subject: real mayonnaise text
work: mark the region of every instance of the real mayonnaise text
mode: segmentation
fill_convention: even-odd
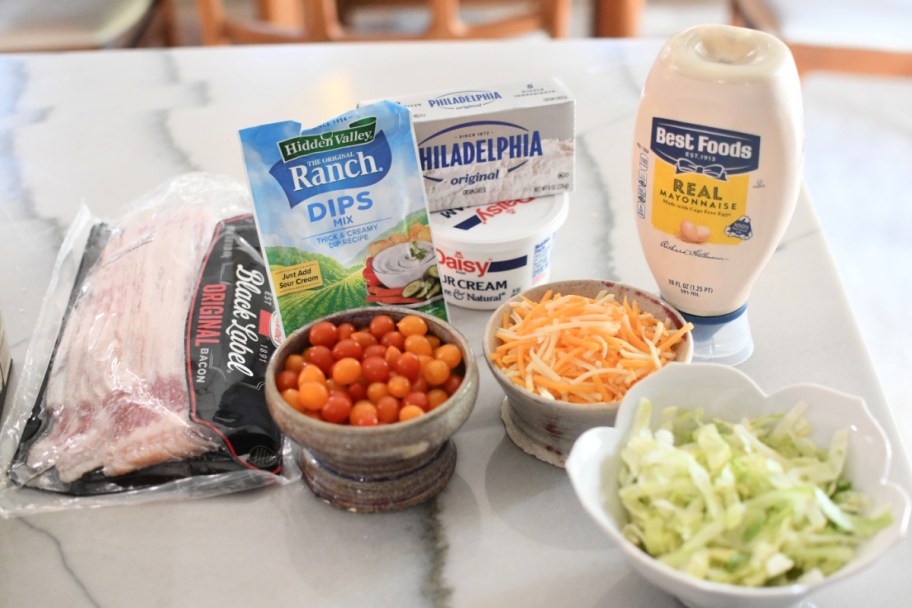
[[[663,297],[695,324],[695,359],[714,360],[735,364],[747,359],[754,348],[744,314],[751,287],[777,246],[791,218],[799,193],[802,173],[803,121],[800,85],[795,63],[786,45],[771,34],[718,24],[693,27],[671,38],[661,50],[647,78],[637,114],[633,153],[633,186],[636,222],[643,251]]]

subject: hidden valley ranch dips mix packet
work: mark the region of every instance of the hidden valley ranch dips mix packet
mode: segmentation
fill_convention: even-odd
[[[312,129],[303,129],[299,122],[286,121],[244,129],[240,133],[262,247],[270,269],[271,281],[286,336],[309,321],[340,310],[373,305],[407,306],[447,319],[428,224],[425,195],[409,111],[403,106],[383,100],[346,113]]]

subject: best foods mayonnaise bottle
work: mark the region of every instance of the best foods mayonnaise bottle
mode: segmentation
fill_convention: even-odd
[[[633,185],[636,222],[643,251],[663,297],[695,324],[695,359],[737,364],[747,359],[754,349],[745,312],[751,287],[782,237],[794,210],[802,179],[803,117],[799,77],[791,53],[783,42],[763,32],[723,25],[707,25],[691,28],[671,38],[662,48],[648,76],[638,110],[633,152]]]

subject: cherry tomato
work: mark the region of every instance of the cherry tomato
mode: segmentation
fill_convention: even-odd
[[[300,372],[305,363],[303,356],[299,354],[292,354],[288,356],[285,362],[284,369],[295,372]]]
[[[389,424],[397,421],[399,417],[400,404],[398,400],[390,395],[386,395],[379,400],[376,404],[378,419],[381,424]]]
[[[404,350],[405,336],[398,331],[390,331],[382,336],[380,343],[385,346],[394,346],[400,351]]]
[[[301,404],[299,400],[298,390],[293,388],[289,388],[281,393],[283,398],[289,406],[296,410],[301,411],[304,409]]]
[[[402,406],[413,405],[420,407],[425,412],[429,410],[429,402],[427,394],[423,392],[411,391],[402,400]]]
[[[363,331],[357,331],[352,334],[351,338],[358,342],[362,347],[364,349],[372,345],[375,345],[379,343],[376,337],[373,336],[370,332],[361,330]]]
[[[320,345],[321,346],[312,346],[305,351],[304,358],[306,362],[317,366],[328,376],[330,375],[332,366],[335,360],[329,347]]]
[[[397,324],[398,329],[405,337],[418,334],[422,335],[426,334],[428,329],[427,324],[424,319],[416,315],[408,315],[399,320]]]
[[[329,397],[329,392],[324,383],[312,381],[307,381],[299,383],[298,396],[299,402],[304,409],[311,410],[321,410]]]
[[[384,357],[391,369],[395,369],[396,362],[402,353],[400,349],[394,346],[388,346]]]
[[[363,348],[361,344],[352,338],[346,338],[348,339],[339,340],[332,349],[332,356],[337,361],[344,358],[352,358],[360,360],[363,355]]]
[[[326,376],[320,367],[314,364],[308,363],[303,367],[298,375],[297,380],[298,384],[309,381],[314,382],[318,382],[322,384],[326,384]]]
[[[462,361],[462,355],[460,349],[456,346],[452,344],[443,344],[435,349],[434,354],[435,358],[443,361],[452,369],[456,368]]]
[[[413,334],[405,337],[405,351],[413,353],[420,356],[431,356],[433,352],[433,348],[429,340],[425,335],[417,334]]]
[[[355,426],[373,426],[379,424],[376,406],[368,401],[363,400],[355,403],[351,410],[349,418],[351,424]]]
[[[314,346],[319,345],[326,346],[331,348],[339,339],[337,326],[329,321],[321,321],[313,325],[309,331],[308,338],[309,343]]]
[[[449,396],[443,389],[435,388],[430,390],[427,394],[428,397],[429,409],[433,410],[447,400]]]
[[[448,395],[452,396],[458,389],[463,379],[461,375],[455,374],[451,374],[442,387],[446,391]]]
[[[398,358],[395,364],[395,370],[398,374],[407,378],[410,382],[414,382],[419,377],[421,365],[420,361],[416,355],[408,352],[403,352]]]
[[[332,369],[332,379],[337,383],[343,385],[350,385],[355,383],[359,378],[361,374],[361,364],[358,359],[351,357],[347,357],[337,360]]]
[[[404,422],[422,416],[425,412],[420,407],[413,405],[405,405],[400,409],[399,414],[399,421]]]
[[[426,393],[430,388],[429,383],[420,375],[415,381],[411,383],[411,390]]]
[[[373,356],[385,357],[388,347],[384,346],[380,344],[375,344],[369,346],[364,349],[363,355],[363,359]]]
[[[335,392],[330,394],[321,411],[324,420],[330,422],[339,424],[348,420],[353,406],[351,398],[347,394],[340,392]]]
[[[347,387],[347,392],[354,402],[367,399],[367,389],[368,385],[362,376],[357,381]]]
[[[422,366],[422,377],[432,386],[438,386],[443,385],[450,375],[450,368],[445,361],[437,359],[432,359]]]
[[[435,349],[441,345],[441,340],[437,336],[431,335],[427,335],[427,337],[432,346],[433,349]]]
[[[350,338],[351,336],[356,330],[355,326],[349,322],[343,322],[338,327],[338,338],[343,339]]]
[[[379,340],[386,334],[395,330],[395,322],[389,315],[381,314],[372,318],[369,324],[369,330],[372,335]]]
[[[389,365],[384,358],[376,356],[364,358],[361,363],[361,372],[366,380],[370,382],[387,382],[390,370]]]
[[[391,377],[387,383],[387,386],[389,394],[395,397],[402,398],[410,392],[411,388],[411,384],[408,379],[403,376],[396,375]]]
[[[288,389],[297,388],[297,374],[290,370],[283,370],[276,375],[276,386],[279,391],[283,392]]]
[[[386,381],[375,381],[368,385],[366,393],[367,399],[376,404],[385,396],[389,395],[389,390]]]

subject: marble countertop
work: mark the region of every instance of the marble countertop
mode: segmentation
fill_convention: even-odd
[[[324,45],[0,56],[0,302],[16,365],[23,361],[61,242],[81,203],[103,218],[176,174],[203,170],[246,180],[237,132],[242,127],[288,119],[315,124],[353,107],[358,100],[553,76],[560,77],[577,100],[577,179],[569,219],[557,236],[552,279],[599,278],[618,280],[656,290],[635,235],[629,184],[630,145],[638,93],[661,42],[600,40],[554,42]],[[634,574],[577,503],[565,472],[523,454],[506,438],[500,418],[501,392],[482,363],[481,389],[474,412],[455,438],[459,458],[454,476],[444,493],[425,505],[398,514],[354,515],[323,504],[299,482],[215,498],[39,514],[0,520],[0,606],[233,606],[256,605],[349,606],[674,606],[678,603]],[[909,462],[854,321],[810,199],[803,197],[782,243],[755,287],[749,313],[757,349],[742,367],[767,392],[796,381],[818,383],[865,397],[896,447],[891,476],[910,488]],[[872,569],[809,597],[812,606],[893,605],[912,589],[905,565],[912,561],[912,541],[906,539]],[[452,321],[481,353],[480,340],[486,313],[453,308]]]

